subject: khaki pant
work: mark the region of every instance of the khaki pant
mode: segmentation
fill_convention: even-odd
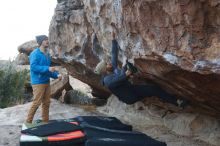
[[[42,118],[43,122],[48,122],[49,120],[49,114],[50,98],[50,84],[40,84],[36,85],[32,85],[34,98],[33,102],[30,109],[29,110],[28,115],[26,121],[28,123],[32,123],[34,116],[39,106],[42,104]]]

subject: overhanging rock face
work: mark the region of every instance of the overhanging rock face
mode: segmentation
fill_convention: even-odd
[[[143,1],[137,0],[101,0],[97,1],[93,0],[59,0],[50,27],[50,41],[53,57],[69,69],[70,74],[88,84],[94,89],[97,95],[104,96],[109,95],[109,91],[103,87],[99,81],[101,77],[92,72],[97,64],[101,59],[110,57],[111,43],[111,35],[112,29],[111,24],[115,24],[117,39],[121,48],[119,55],[119,59],[122,63],[123,58],[128,58],[138,66],[141,72],[141,79],[145,81],[150,80],[160,85],[166,90],[179,96],[184,97],[191,101],[193,106],[201,108],[205,112],[216,116],[220,116],[220,38],[220,1],[214,0],[210,1],[200,0],[147,0]]]

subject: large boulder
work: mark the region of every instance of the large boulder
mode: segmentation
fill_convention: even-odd
[[[32,40],[27,42],[26,42],[22,44],[19,46],[18,47],[18,52],[21,53],[26,54],[28,57],[29,55],[35,48],[39,46],[36,41],[37,40]]]
[[[17,65],[28,65],[29,63],[29,59],[28,57],[33,50],[37,47],[38,47],[38,45],[36,41],[37,40],[33,40],[26,42],[22,44],[19,46],[18,47],[18,51],[19,53],[16,58],[15,61]]]
[[[194,108],[198,111],[219,117],[220,115],[220,61],[219,51],[220,43],[219,37],[220,33],[220,1],[188,0],[146,0],[142,1],[136,0],[68,0],[64,1],[60,0],[56,7],[54,16],[50,26],[49,39],[54,56],[62,65],[66,67],[72,76],[90,85],[96,95],[105,97],[110,94],[108,90],[102,86],[99,81],[101,77],[93,73],[94,68],[99,61],[104,58],[109,58],[111,53],[111,33],[115,28],[117,35],[117,39],[121,48],[119,52],[119,61],[121,62],[126,58],[135,63],[141,72],[140,79],[145,82],[151,81],[158,84],[167,91],[190,100]]]

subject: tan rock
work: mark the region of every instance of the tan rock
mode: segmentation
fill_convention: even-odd
[[[29,63],[29,59],[27,55],[23,53],[19,53],[16,58],[15,61],[17,65],[28,65]]]
[[[97,63],[104,58],[109,58],[111,53],[111,32],[115,29],[118,42],[120,46],[119,57],[120,63],[124,58],[128,58],[136,64],[143,74],[140,77],[142,81],[152,80],[168,91],[191,101],[196,109],[201,108],[197,111],[220,117],[220,102],[219,98],[220,78],[219,37],[219,28],[220,12],[218,7],[219,1],[189,0],[179,0],[181,1],[171,0],[166,1],[156,0],[135,1],[131,0],[111,0],[107,1],[103,0],[98,1],[90,0],[67,0],[69,1],[57,3],[57,8],[50,26],[50,39],[51,47],[60,59],[59,61],[66,67],[72,76],[90,85],[93,91],[98,95],[103,97],[110,94],[100,83],[100,77],[92,73]],[[114,27],[110,26],[114,23]],[[55,48],[61,48],[61,52],[60,50]],[[150,79],[148,74],[151,75]]]
[[[22,44],[18,47],[18,51],[19,53],[23,53],[29,56],[30,53],[37,47],[38,47],[38,45],[36,41],[37,40],[33,40],[26,42]]]

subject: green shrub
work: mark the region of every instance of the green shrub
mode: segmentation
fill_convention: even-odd
[[[28,70],[16,71],[16,67],[13,63],[13,62],[10,61],[2,66],[1,65],[0,72],[0,108],[4,108],[10,106],[23,102],[25,89],[25,85],[27,81],[28,73],[29,72]]]

